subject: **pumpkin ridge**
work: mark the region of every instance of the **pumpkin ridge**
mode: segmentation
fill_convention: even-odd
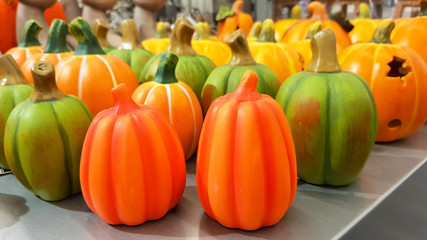
[[[121,128],[117,127],[118,123],[120,123],[119,119],[123,116],[118,116],[114,111],[114,115],[113,118],[115,119],[114,123],[110,122],[109,124],[109,128],[114,130],[109,133],[111,141],[108,141],[108,147],[112,153],[108,154],[108,158],[106,162],[109,166],[106,168],[110,170],[108,172],[108,176],[106,180],[106,185],[108,186],[112,186],[109,191],[108,194],[108,198],[110,198],[113,204],[109,204],[109,208],[110,207],[114,209],[111,213],[115,219],[116,219],[123,222],[123,219],[119,216],[117,206],[117,199],[114,197],[118,194],[116,194],[115,183],[115,172],[114,174],[115,166],[114,161],[116,160],[111,157],[115,155],[114,152],[118,150],[112,146],[115,138],[114,139],[115,134],[120,136],[121,134],[116,132]],[[121,160],[123,159],[119,159],[117,160]]]
[[[369,84],[372,92],[374,91],[374,85],[376,78],[375,79],[374,74],[376,74],[374,62],[376,58],[377,60],[378,58],[379,53],[385,51],[382,48],[384,47],[382,46],[378,46],[375,50],[372,60],[372,64],[369,65],[372,66],[371,75],[370,77],[371,81]],[[380,50],[381,49],[381,52]]]
[[[287,92],[288,92],[287,96],[286,98],[290,100],[288,101],[286,101],[283,107],[285,113],[286,112],[288,111],[289,103],[292,102],[293,96],[296,92],[296,89],[298,89],[300,85],[304,84],[304,82],[310,79],[312,78],[310,77],[314,77],[316,76],[311,76],[309,77],[302,77],[293,82],[291,86]],[[309,75],[311,73],[308,73],[304,71],[300,73],[305,74]],[[280,102],[282,102],[281,100]]]

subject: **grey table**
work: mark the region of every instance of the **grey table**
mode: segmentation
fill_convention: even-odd
[[[302,182],[298,183],[297,193],[294,202],[281,221],[274,226],[250,232],[246,231],[226,228],[209,218],[205,213],[198,199],[195,183],[195,158],[187,162],[187,184],[184,194],[177,207],[173,209],[162,219],[145,223],[134,227],[108,225],[88,209],[81,194],[69,198],[63,201],[51,203],[40,200],[22,186],[13,175],[0,176],[0,240],[7,239],[41,239],[45,240],[52,239],[192,239],[200,238],[205,239],[326,239],[338,238],[344,236],[366,216],[374,210],[418,169],[426,162],[427,152],[427,126],[424,126],[413,135],[403,140],[385,144],[376,144],[370,157],[356,182],[348,186],[342,187],[329,187],[315,186]],[[392,230],[399,233],[399,227]]]

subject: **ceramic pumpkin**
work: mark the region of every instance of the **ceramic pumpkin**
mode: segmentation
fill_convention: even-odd
[[[356,73],[364,78],[370,87],[374,95],[378,110],[379,126],[377,138],[376,140],[380,142],[388,142],[404,138],[410,135],[425,123],[427,116],[427,82],[424,80],[427,75],[427,68],[426,64],[416,52],[408,47],[392,44],[390,40],[390,33],[394,26],[393,20],[384,20],[378,27],[370,43],[363,43],[352,46],[346,49],[340,54],[339,58],[341,65],[344,70],[351,71]]]
[[[154,220],[162,217],[171,209],[176,206],[184,191],[186,179],[186,168],[183,150],[177,134],[169,122],[161,111],[153,107],[143,105],[139,106],[131,100],[130,92],[123,83],[111,90],[116,102],[114,106],[98,114],[93,121],[88,131],[83,148],[80,169],[80,177],[83,196],[89,208],[97,214],[103,220],[110,224],[116,224],[137,225],[149,220]]]
[[[280,41],[282,38],[287,29],[297,22],[301,17],[301,7],[297,4],[298,5],[294,5],[291,11],[289,19],[283,19],[279,20],[274,23],[275,37],[276,41]]]
[[[29,83],[24,77],[18,66],[13,58],[9,55],[0,56],[0,77],[1,81],[0,90],[0,168],[9,169],[4,153],[4,133],[6,122],[12,110],[21,102],[25,100],[32,94],[33,88]]]
[[[205,118],[199,143],[196,172],[197,190],[201,204],[210,217],[226,227],[248,230],[255,230],[261,227],[274,225],[281,219],[292,203],[296,192],[297,185],[295,151],[291,133],[285,116],[278,103],[271,97],[257,92],[257,75],[249,69],[244,75],[238,88],[234,92],[218,98],[212,105]]]
[[[31,83],[33,83],[32,73],[32,69],[33,65],[39,61],[46,61],[51,63],[55,65],[60,61],[65,58],[72,55],[67,46],[66,38],[68,33],[68,26],[63,20],[55,19],[50,27],[48,41],[45,49],[43,53],[36,54],[32,56],[26,60],[22,67],[22,71],[26,79]]]
[[[80,159],[84,138],[92,119],[92,115],[84,103],[76,97],[71,95],[66,95],[56,88],[54,66],[47,62],[37,62],[33,68],[33,76],[35,85],[34,90],[29,99],[16,106],[9,116],[6,126],[4,138],[4,146],[6,159],[13,173],[26,188],[44,200],[49,201],[59,201],[69,196],[80,192],[79,171]]]
[[[2,32],[0,39],[0,52],[5,53],[10,49],[17,46],[16,35],[16,14],[18,2],[17,0],[4,0],[0,2],[0,28]]]
[[[349,36],[353,44],[359,43],[368,42],[371,40],[376,28],[382,20],[380,19],[371,19],[369,8],[369,6],[365,3],[360,3],[359,6],[359,13],[357,18],[350,20],[354,27],[349,33]]]
[[[366,82],[359,76],[350,72],[342,71],[337,59],[335,48],[335,37],[332,29],[325,29],[314,35],[311,44],[313,58],[305,71],[294,75],[285,81],[279,90],[276,99],[282,108],[289,122],[296,148],[297,169],[299,178],[313,184],[322,184],[336,186],[348,185],[355,180],[362,169],[374,145],[378,126],[377,112],[374,98]]]
[[[178,62],[178,56],[171,52],[163,52],[157,72],[153,80],[142,84],[136,89],[132,95],[133,100],[139,104],[143,104],[155,107],[159,109],[163,112],[177,132],[183,147],[185,159],[189,159],[197,149],[197,145],[203,120],[203,114],[197,97],[190,87],[183,82],[177,80],[175,76],[175,69]]]
[[[217,36],[220,40],[225,41],[235,30],[239,29],[243,30],[243,31],[247,37],[251,28],[253,24],[253,20],[250,14],[242,12],[242,9],[244,4],[244,0],[235,0],[230,10],[228,7],[221,7],[215,19],[218,21],[218,29]]]
[[[228,63],[231,57],[231,51],[227,44],[223,42],[210,37],[209,35],[210,29],[209,31],[209,26],[207,22],[199,22],[196,26],[197,39],[191,41],[192,46],[196,53],[208,57],[216,66],[220,66]]]
[[[122,42],[120,47],[116,50],[111,50],[107,55],[115,56],[120,58],[129,64],[132,69],[137,77],[141,74],[142,69],[148,61],[154,54],[144,49],[141,43],[138,31],[134,19],[126,19],[121,23],[122,37]]]
[[[107,36],[109,29],[108,23],[103,19],[96,19],[93,25],[93,29],[96,36],[101,47],[105,54],[108,54],[110,51],[115,50],[118,48],[113,46],[108,42],[107,37]]]
[[[20,68],[21,68],[27,59],[36,54],[44,52],[44,48],[38,40],[38,35],[41,30],[41,26],[36,20],[31,20],[26,22],[21,40],[18,44],[18,46],[10,49],[5,53],[11,55],[15,60]]]
[[[308,6],[308,10],[312,13],[312,17],[309,19],[302,19],[297,22],[289,28],[286,31],[283,37],[280,42],[290,44],[290,43],[305,39],[307,35],[310,30],[310,26],[317,21],[321,21],[322,23],[323,29],[327,28],[331,28],[334,32],[337,40],[337,44],[343,49],[351,45],[351,40],[348,35],[348,34],[338,23],[334,21],[329,19],[328,15],[324,7],[321,2],[317,1],[312,1]]]
[[[311,44],[311,40],[315,34],[321,31],[323,27],[321,21],[318,21],[314,23],[314,24],[310,26],[310,30],[305,39],[297,41],[298,42],[289,43],[289,45],[296,49],[298,53],[302,56],[303,60],[303,68],[305,69],[311,61],[312,53],[310,45]],[[337,48],[339,47],[337,44]]]
[[[201,103],[204,113],[206,113],[210,105],[216,98],[236,90],[245,71],[250,70],[256,73],[258,77],[258,81],[257,90],[262,93],[275,97],[276,93],[280,86],[280,82],[274,71],[273,71],[265,65],[256,62],[250,52],[249,47],[244,32],[241,30],[237,30],[227,39],[227,43],[230,47],[232,52],[232,56],[229,64],[221,66],[213,70],[204,84],[201,96]]]
[[[192,36],[195,30],[186,18],[178,18],[172,33],[170,45],[168,50],[178,55],[179,59],[175,73],[177,79],[188,84],[200,99],[200,97],[203,85],[211,71],[217,66],[207,57],[202,55],[197,54],[191,45]],[[140,83],[151,81],[154,77],[157,71],[157,68],[161,58],[161,54],[157,54],[149,60],[149,62],[145,65],[139,78]]]
[[[276,43],[275,39],[274,28],[274,22],[270,19],[266,19],[263,24],[260,36],[256,42],[249,42],[249,47],[252,54],[256,62],[264,64],[275,72],[281,83],[282,83],[290,76],[294,74],[303,70],[303,59],[294,48],[286,44],[282,43]]]
[[[67,94],[71,94],[79,97],[86,103],[94,116],[102,110],[112,107],[114,103],[111,93],[111,89],[121,83],[126,83],[128,87],[134,90],[139,85],[136,77],[132,70],[126,62],[117,57],[105,55],[98,42],[89,24],[83,18],[79,17],[72,21],[69,27],[70,31],[76,38],[79,44],[73,56],[61,61],[56,65],[57,75],[57,80],[58,88]]]
[[[156,37],[154,38],[147,39],[142,42],[143,47],[152,53],[157,54],[162,53],[168,49],[170,43],[170,39],[166,31],[166,28],[163,22],[158,22],[156,25]]]
[[[396,26],[391,35],[391,41],[396,44],[407,46],[413,49],[423,58],[425,63],[427,64],[427,33],[426,29],[427,23],[427,0],[420,0],[420,13],[418,17],[412,18],[409,19]]]

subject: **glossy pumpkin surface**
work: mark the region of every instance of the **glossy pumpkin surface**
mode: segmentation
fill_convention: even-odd
[[[88,131],[83,147],[80,171],[80,177],[83,196],[89,208],[97,214],[103,220],[110,224],[116,224],[137,225],[149,220],[153,220],[161,218],[171,209],[176,206],[181,197],[185,187],[186,177],[186,168],[183,150],[177,134],[162,112],[154,107],[139,105],[132,101],[129,91],[123,83],[112,90],[115,101],[114,107],[101,112],[94,119]]]
[[[59,88],[66,93],[77,96],[85,102],[94,115],[103,110],[113,106],[114,102],[111,93],[111,89],[121,83],[126,83],[133,91],[139,85],[136,77],[129,65],[121,59],[113,56],[104,55],[104,54],[95,36],[93,31],[87,22],[78,16],[70,25],[70,32],[75,36],[79,43],[74,55],[60,62],[56,65],[57,75],[57,83]]]
[[[55,66],[59,62],[65,58],[72,55],[67,46],[66,38],[68,33],[68,26],[63,20],[55,19],[52,23],[49,31],[48,40],[46,47],[43,53],[36,54],[27,59],[22,66],[22,71],[26,79],[31,83],[33,83],[32,70],[33,65],[39,61],[46,61],[51,63]]]
[[[223,7],[220,9],[216,19],[218,22],[218,29],[217,36],[221,41],[226,41],[231,34],[238,29],[244,30],[243,31],[247,37],[253,24],[253,20],[250,14],[242,12],[242,9],[244,4],[244,0],[235,0],[233,4],[231,9],[226,8],[228,7]]]
[[[378,110],[379,124],[378,134],[376,140],[380,142],[387,142],[397,140],[410,135],[425,123],[427,116],[427,112],[423,109],[427,109],[427,82],[424,80],[427,75],[427,66],[420,56],[413,50],[408,47],[392,44],[390,40],[390,33],[395,25],[392,20],[384,20],[378,27],[372,41],[374,42],[357,44],[346,49],[340,54],[339,58],[341,65],[344,70],[355,72],[366,80],[374,95]]]
[[[179,82],[175,76],[175,70],[178,60],[178,56],[171,52],[164,52],[162,56],[157,72],[153,80],[142,84],[135,90],[132,96],[133,100],[137,103],[155,107],[162,111],[170,122],[177,132],[180,140],[184,149],[185,159],[189,159],[197,149],[197,145],[203,121],[203,115],[200,104],[195,94],[189,86],[183,82]]]
[[[4,150],[4,132],[7,120],[10,114],[15,107],[21,102],[27,99],[31,94],[34,88],[29,83],[23,76],[18,66],[13,58],[9,55],[0,56],[0,79],[2,79],[0,89],[0,168],[9,169],[9,167],[5,157]]]
[[[305,71],[294,75],[287,79],[278,92],[276,99],[282,108],[289,122],[295,144],[298,175],[300,179],[313,184],[323,184],[335,186],[340,186],[349,184],[355,180],[362,169],[374,145],[378,124],[377,113],[374,98],[368,86],[362,78],[354,73],[342,71],[337,59],[335,48],[335,38],[331,29],[325,29],[315,35],[312,40],[313,58]]]
[[[281,83],[282,83],[290,76],[294,74],[303,70],[303,61],[302,57],[298,54],[297,50],[290,46],[286,44],[282,43],[277,43],[275,40],[274,27],[274,23],[270,18],[264,21],[260,35],[256,42],[249,42],[249,47],[252,54],[256,62],[264,64],[268,67],[275,72]]]
[[[256,91],[257,81],[256,74],[248,70],[244,75],[239,87],[232,93],[221,97],[214,101],[206,116],[199,143],[196,172],[197,188],[200,201],[206,212],[210,217],[226,227],[248,230],[255,230],[261,227],[273,225],[281,219],[293,201],[296,191],[296,172],[295,151],[291,133],[285,115],[275,100],[268,95],[260,94]]]
[[[257,74],[259,80],[258,81],[257,90],[261,93],[267,94],[274,98],[280,86],[280,81],[275,73],[265,65],[256,62],[250,52],[246,38],[242,30],[237,30],[227,41],[227,43],[230,47],[232,51],[232,56],[229,64],[221,66],[213,70],[204,84],[201,96],[201,103],[204,113],[206,113],[210,105],[216,98],[232,92],[237,88],[243,75],[247,70],[251,70]]]
[[[35,87],[33,92],[29,99],[16,106],[9,116],[6,126],[4,140],[4,146],[6,158],[12,172],[25,187],[44,200],[49,201],[59,201],[69,196],[80,192],[79,171],[80,159],[84,138],[92,119],[92,115],[89,110],[81,100],[74,96],[66,95],[58,90],[55,83],[54,66],[47,62],[39,62],[33,68]]]

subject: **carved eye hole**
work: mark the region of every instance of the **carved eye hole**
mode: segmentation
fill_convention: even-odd
[[[390,68],[390,70],[387,75],[389,77],[399,77],[401,78],[407,75],[411,70],[411,68],[407,65],[406,60],[395,56],[393,56],[393,60],[390,62],[388,64]]]
[[[399,119],[395,119],[391,121],[390,121],[387,126],[388,126],[389,130],[396,130],[401,127],[402,123]]]

